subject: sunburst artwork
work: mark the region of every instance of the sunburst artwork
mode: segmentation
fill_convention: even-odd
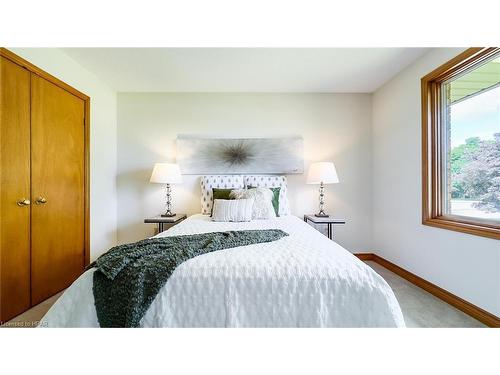
[[[303,151],[303,139],[299,136],[276,138],[206,138],[183,135],[178,135],[177,140],[177,161],[183,174],[245,174],[265,173],[299,174],[304,172]]]

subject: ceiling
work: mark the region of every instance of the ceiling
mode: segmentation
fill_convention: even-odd
[[[64,52],[98,77],[117,92],[299,92],[343,92],[368,93],[373,92],[404,68],[426,52],[426,48],[63,48]]]

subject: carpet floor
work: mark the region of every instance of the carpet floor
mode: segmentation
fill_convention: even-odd
[[[392,288],[401,307],[407,328],[448,328],[487,327],[480,322],[422,289],[418,287],[397,275],[376,263],[368,260],[366,263],[382,276]]]

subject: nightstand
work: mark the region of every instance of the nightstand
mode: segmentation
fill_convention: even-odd
[[[182,221],[187,218],[186,214],[176,214],[175,216],[171,217],[167,217],[157,216],[152,218],[148,218],[144,219],[144,223],[153,223],[158,225],[158,233],[160,233],[176,225]]]
[[[304,215],[304,220],[306,223],[311,222],[315,224],[327,225],[327,235],[329,239],[333,240],[334,234],[334,225],[339,225],[344,224],[347,222],[343,219],[341,219],[329,217],[318,217],[313,214],[311,215]]]

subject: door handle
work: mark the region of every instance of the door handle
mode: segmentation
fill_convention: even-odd
[[[25,198],[20,199],[22,200],[17,201],[17,205],[20,206],[26,206],[31,204],[30,200],[29,200]]]
[[[46,198],[42,197],[38,197],[35,202],[35,204],[39,205],[41,204],[45,204],[47,202]]]

